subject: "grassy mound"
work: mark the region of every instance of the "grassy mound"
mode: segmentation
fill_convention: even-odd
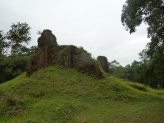
[[[74,69],[66,69],[59,65],[55,65],[57,66],[42,69],[35,73],[30,77],[26,77],[26,73],[24,73],[20,76],[12,80],[2,84],[0,84],[0,122],[3,123],[49,123],[55,122],[56,123],[96,123],[111,123],[115,122],[120,123],[124,122],[143,123],[147,122],[151,123],[155,123],[164,121],[164,114],[163,110],[164,106],[164,90],[155,90],[149,87],[146,87],[141,84],[135,83],[125,82],[117,79],[109,75],[106,75],[105,79],[98,79],[91,75],[89,76],[85,73],[78,72]]]

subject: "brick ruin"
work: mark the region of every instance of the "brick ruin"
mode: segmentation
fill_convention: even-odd
[[[133,74],[128,74],[124,76],[124,80],[126,81],[129,81],[136,82],[136,81]]]
[[[99,61],[101,66],[106,73],[109,73],[109,67],[107,58],[104,56],[98,56],[97,60]]]
[[[38,39],[38,47],[35,52],[35,54],[31,56],[27,67],[27,72],[26,72],[28,77],[32,75],[35,72],[42,68],[57,64],[62,65],[66,68],[75,68],[76,70],[91,74],[96,76],[99,78],[104,78],[104,75],[102,71],[101,71],[97,60],[92,59],[91,54],[90,54],[85,50],[82,48],[77,48],[76,46],[72,45],[58,45],[56,37],[52,34],[51,30],[44,30],[40,37]],[[109,73],[110,72],[106,69],[104,69],[105,71]],[[104,65],[104,61],[102,64],[100,59],[100,64]]]

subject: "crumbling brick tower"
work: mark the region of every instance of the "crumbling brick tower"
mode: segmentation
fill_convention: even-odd
[[[101,63],[100,64],[105,72],[108,73],[109,73],[109,69],[108,62],[107,58],[104,56],[98,56],[97,60]]]

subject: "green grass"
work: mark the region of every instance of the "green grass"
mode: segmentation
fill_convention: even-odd
[[[73,69],[65,69],[61,66],[57,65],[56,66],[42,69],[35,73],[30,77],[26,77],[26,73],[24,73],[20,76],[12,80],[2,84],[0,84],[0,123],[147,123],[160,123],[164,122],[164,90],[155,90],[147,86],[141,84],[123,81],[111,76],[106,74],[106,79],[97,79],[84,73],[80,73]]]

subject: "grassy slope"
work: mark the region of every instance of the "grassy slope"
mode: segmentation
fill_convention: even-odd
[[[107,78],[103,80],[99,80],[94,78],[78,72],[73,69],[64,69],[60,66],[53,67],[47,68],[41,70],[37,72],[29,78],[25,77],[25,73],[18,77],[12,80],[2,84],[0,84],[0,123],[56,123],[63,123],[61,122],[70,123],[125,123],[146,123],[144,122],[153,123],[159,123],[164,122],[164,91],[162,90],[158,91],[144,86],[140,84],[128,82],[124,82],[115,78],[111,76],[105,77]]]

